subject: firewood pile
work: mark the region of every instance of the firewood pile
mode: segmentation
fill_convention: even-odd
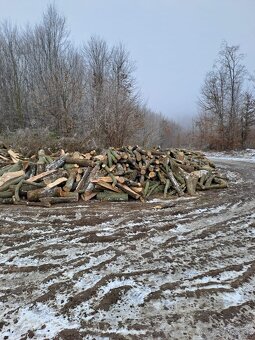
[[[110,148],[99,154],[94,150],[84,154],[78,152],[66,153],[62,149],[56,154],[47,155],[43,149],[28,159],[23,157],[0,142],[0,204],[19,204],[44,206],[48,207],[56,203],[63,203],[76,202],[80,199],[87,201],[94,198],[103,201],[125,201],[132,199],[144,201],[155,195],[166,198],[176,195],[181,196],[185,194],[195,195],[196,191],[228,187],[227,181],[216,170],[214,164],[201,153],[187,150],[174,148],[163,150],[156,148],[149,150],[145,150],[137,146],[131,146],[119,148]]]

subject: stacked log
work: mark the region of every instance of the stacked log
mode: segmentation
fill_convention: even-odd
[[[120,148],[110,148],[99,154],[94,150],[85,154],[77,152],[70,154],[62,150],[56,155],[47,155],[43,150],[39,150],[37,154],[26,160],[12,150],[7,150],[8,156],[4,164],[0,169],[0,203],[7,203],[49,206],[56,203],[69,203],[76,202],[80,199],[87,201],[94,198],[103,201],[125,201],[132,199],[144,201],[150,197],[157,195],[167,198],[171,196],[195,195],[197,191],[211,189],[224,188],[228,186],[227,182],[217,171],[213,163],[200,152],[172,148],[164,150],[157,148],[146,150],[138,146],[129,146]]]

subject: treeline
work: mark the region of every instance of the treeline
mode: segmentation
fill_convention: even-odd
[[[49,6],[40,23],[32,27],[28,26],[23,30],[6,23],[1,26],[0,35],[0,132],[9,135],[18,135],[16,130],[23,131],[28,135],[33,131],[38,131],[45,127],[53,136],[69,138],[70,137],[81,138],[93,147],[119,146],[129,143],[147,146],[156,145],[167,146],[171,145],[175,146],[180,144],[184,139],[181,127],[176,123],[150,110],[144,105],[136,85],[134,74],[135,67],[128,53],[122,44],[110,47],[103,39],[93,37],[80,48],[75,48],[70,40],[65,18],[58,14],[54,6]]]
[[[255,147],[255,106],[254,81],[248,72],[243,62],[244,57],[240,52],[239,46],[230,46],[226,43],[224,43],[219,53],[218,58],[211,71],[206,76],[205,81],[202,87],[199,103],[199,114],[195,122],[195,127],[194,131],[195,141],[198,146],[221,150],[242,148],[249,147]]]

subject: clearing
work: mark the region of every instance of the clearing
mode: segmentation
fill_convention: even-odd
[[[88,202],[74,205],[57,206],[46,209],[34,207],[0,206],[0,329],[1,339],[15,340],[20,339],[187,339],[255,339],[255,247],[254,243],[255,229],[255,164],[243,159],[214,159],[216,164],[230,179],[229,189],[201,192],[195,197],[185,197],[166,201],[154,200],[144,204],[137,202],[111,203]],[[163,204],[163,209],[157,208]]]

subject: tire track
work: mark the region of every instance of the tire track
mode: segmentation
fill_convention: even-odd
[[[81,205],[43,209],[24,207],[1,207],[0,214],[0,321],[0,334],[14,340],[34,334],[39,339],[46,336],[50,339],[170,339],[251,339],[254,333],[254,315],[255,257],[254,239],[255,202],[251,179],[255,180],[253,165],[248,163],[224,163],[224,171],[235,171],[239,183],[231,182],[229,189],[222,191],[203,192],[193,198],[176,199],[170,207],[160,210],[154,208],[162,202],[156,200],[145,204],[134,202],[112,204],[92,202]]]

